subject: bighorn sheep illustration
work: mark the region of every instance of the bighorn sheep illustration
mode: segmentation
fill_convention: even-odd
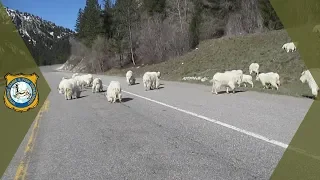
[[[17,82],[15,85],[16,92],[14,96],[15,98],[20,99],[22,97],[27,96],[27,99],[30,99],[31,98],[31,94],[30,93],[27,89],[23,90],[21,90],[19,89],[19,85]]]

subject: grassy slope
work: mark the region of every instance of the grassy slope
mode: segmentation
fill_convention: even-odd
[[[137,77],[141,77],[145,71],[160,71],[162,74],[162,79],[166,80],[181,81],[182,77],[189,76],[206,76],[211,78],[215,73],[220,71],[236,69],[242,69],[245,74],[249,74],[249,65],[253,62],[259,63],[260,67],[260,72],[277,72],[280,76],[281,85],[278,91],[269,89],[267,90],[262,90],[261,82],[255,81],[255,75],[253,75],[255,88],[254,89],[241,87],[241,90],[251,90],[263,92],[281,94],[295,96],[310,96],[311,92],[307,85],[300,82],[299,79],[301,73],[305,68],[304,64],[300,58],[299,51],[288,53],[281,49],[283,44],[291,41],[284,29],[279,31],[274,31],[263,34],[256,34],[239,37],[226,37],[218,39],[200,42],[199,49],[188,53],[183,56],[158,64],[144,66],[139,68],[113,69],[107,72],[108,75],[116,75],[125,76],[126,71],[130,69],[134,72]],[[210,85],[209,80],[203,84]]]

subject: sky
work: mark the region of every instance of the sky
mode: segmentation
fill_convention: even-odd
[[[74,30],[75,23],[76,21],[79,8],[84,8],[86,0],[2,0],[2,3],[7,7],[11,9],[18,10],[21,12],[27,12],[41,17],[42,19],[54,22],[57,25]],[[99,0],[99,3],[102,4],[103,0]]]

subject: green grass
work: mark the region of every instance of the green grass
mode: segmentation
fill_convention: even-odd
[[[157,64],[143,66],[139,68],[134,67],[122,69],[113,69],[105,73],[108,75],[114,75],[125,76],[126,71],[132,70],[137,77],[142,77],[145,71],[160,71],[163,80],[182,81],[182,78],[186,76],[205,76],[211,78],[217,72],[222,72],[226,70],[242,69],[245,74],[249,74],[249,65],[253,62],[257,62],[260,66],[260,72],[277,72],[280,76],[281,85],[278,91],[269,89],[263,90],[261,83],[255,80],[255,75],[253,75],[255,88],[246,88],[242,87],[241,90],[247,90],[294,96],[298,97],[307,96],[311,96],[311,91],[307,84],[302,84],[299,79],[302,71],[306,68],[302,60],[300,58],[299,51],[288,53],[280,48],[283,44],[291,41],[285,30],[279,30],[261,34],[253,34],[245,36],[231,37],[225,37],[218,39],[202,41],[199,45],[199,50],[194,50],[182,56]],[[206,83],[198,82],[202,84],[211,85],[208,80]],[[187,82],[191,81],[183,81]]]

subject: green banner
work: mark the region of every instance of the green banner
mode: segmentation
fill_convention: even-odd
[[[8,14],[1,3],[0,4],[0,55],[0,90],[3,103],[0,103],[0,110],[1,114],[0,123],[0,141],[1,145],[0,152],[0,178],[5,171],[23,139],[47,97],[50,92],[50,89],[46,81],[41,73],[29,51]],[[15,76],[20,73],[23,73],[19,76]]]
[[[288,33],[291,39],[291,42],[294,42],[302,60],[310,71],[316,83],[319,84],[320,80],[320,0],[270,0],[272,5]],[[317,98],[313,103],[298,129],[279,163],[273,173],[270,179],[279,180],[296,180],[303,180],[320,179],[320,145],[318,142],[320,135],[320,103]],[[317,92],[316,85],[313,83],[314,92]],[[296,72],[298,73],[302,75],[302,72]]]

